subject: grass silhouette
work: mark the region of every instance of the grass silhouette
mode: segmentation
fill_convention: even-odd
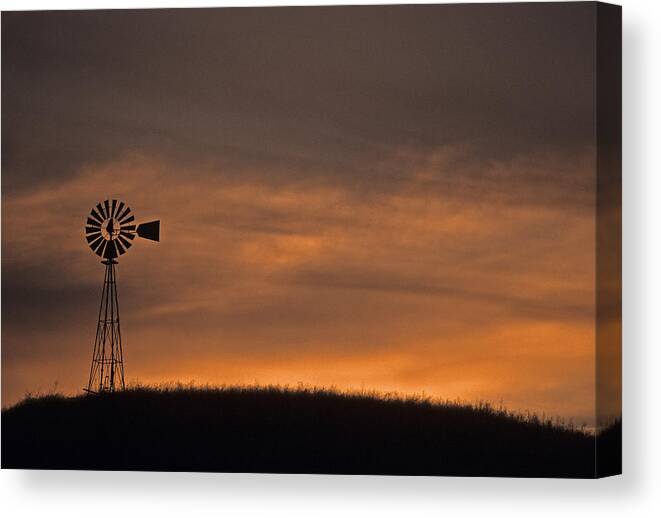
[[[422,396],[404,397],[373,392],[349,393],[306,387],[201,387],[173,385],[156,387],[137,387],[111,394],[70,397],[55,395],[28,398],[2,412],[2,468],[311,473],[417,475],[550,477],[594,478],[595,474],[595,435],[528,414],[516,414],[484,404],[472,405],[437,401]],[[622,427],[618,422],[603,437],[616,444]]]

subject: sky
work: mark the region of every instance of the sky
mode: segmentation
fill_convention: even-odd
[[[227,9],[2,13],[2,403],[7,406],[30,392],[78,393],[87,382],[104,267],[86,245],[83,225],[91,208],[104,199],[124,199],[139,221],[161,219],[161,243],[142,240],[120,259],[117,272],[127,382],[272,383],[425,394],[445,399],[489,402],[593,424],[595,399],[595,24],[593,4],[555,4]]]

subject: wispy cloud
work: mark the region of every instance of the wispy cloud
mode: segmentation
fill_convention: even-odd
[[[4,320],[5,380],[10,395],[28,389],[16,380],[38,363],[40,376],[54,346],[63,360],[80,366],[87,355],[100,272],[97,258],[87,249],[82,236],[83,217],[97,201],[99,185],[111,186],[107,195],[129,201],[139,221],[158,217],[163,221],[162,243],[141,242],[121,259],[118,272],[127,341],[128,372],[136,378],[161,376],[221,382],[249,380],[322,383],[406,390],[421,390],[447,397],[480,397],[525,406],[588,415],[590,400],[593,307],[594,221],[582,197],[560,203],[534,180],[523,185],[529,167],[542,176],[587,165],[584,155],[563,165],[532,156],[486,165],[483,173],[467,158],[465,150],[445,150],[428,155],[397,151],[387,163],[398,163],[399,189],[377,183],[356,188],[343,180],[332,183],[327,180],[260,182],[240,171],[209,167],[194,169],[135,153],[118,162],[85,168],[55,189],[47,186],[4,201],[4,299],[14,317]],[[477,174],[493,178],[499,189],[476,192],[470,188]],[[569,411],[561,401],[569,384],[582,394]],[[533,380],[549,387],[542,402],[521,395],[533,391]],[[71,371],[60,384],[72,388],[81,383]],[[36,310],[49,313],[46,319],[30,319]],[[528,197],[535,192],[541,193],[534,205]],[[429,182],[443,178],[443,189]],[[378,370],[361,367],[367,364],[382,365]],[[581,371],[574,380],[565,373]],[[81,334],[71,341],[74,327]],[[517,345],[499,337],[508,335]]]

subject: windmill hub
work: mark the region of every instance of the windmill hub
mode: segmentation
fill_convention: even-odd
[[[155,241],[160,241],[160,221],[153,221],[136,225],[131,210],[124,202],[116,200],[107,200],[94,206],[87,218],[85,229],[86,239],[89,246],[96,254],[104,259],[105,271],[92,363],[86,391],[90,393],[112,392],[125,387],[123,354],[115,267],[117,258],[127,252],[132,245],[136,236]]]
[[[107,218],[101,225],[101,231],[102,235],[105,240],[112,240],[117,239],[120,233],[120,225],[118,220],[114,218]]]

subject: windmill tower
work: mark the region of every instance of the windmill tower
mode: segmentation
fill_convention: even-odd
[[[103,259],[102,263],[105,267],[105,274],[99,310],[96,334],[88,384],[84,390],[89,393],[112,392],[125,387],[122,342],[115,267],[118,257],[122,255],[131,247],[136,236],[159,242],[160,221],[153,221],[136,225],[130,209],[125,203],[117,200],[106,200],[92,209],[87,219],[85,230],[87,243],[96,254]]]

